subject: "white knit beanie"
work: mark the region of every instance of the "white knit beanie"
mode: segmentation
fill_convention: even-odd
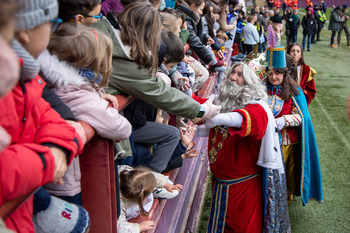
[[[63,200],[49,195],[46,197],[42,197],[40,205],[45,206],[46,209],[39,212],[33,215],[33,222],[36,233],[85,233],[89,230],[90,222],[90,218],[88,212],[81,206],[69,203]],[[33,208],[38,208],[38,205]]]
[[[19,10],[16,15],[16,30],[25,30],[34,28],[51,20],[57,17],[58,13],[58,7],[57,0],[15,0],[19,6]]]

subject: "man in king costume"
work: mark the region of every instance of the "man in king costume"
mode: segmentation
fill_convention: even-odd
[[[235,64],[226,71],[223,80],[219,86],[219,96],[215,98],[215,103],[222,106],[221,113],[211,119],[206,121],[204,125],[199,126],[199,132],[210,128],[208,147],[209,153],[210,168],[213,175],[213,191],[211,211],[207,232],[213,233],[222,232],[228,233],[233,232],[269,232],[266,228],[266,224],[272,225],[272,231],[286,232],[290,231],[285,182],[277,181],[279,190],[277,194],[270,188],[270,193],[266,186],[266,169],[277,171],[277,174],[283,174],[284,170],[275,121],[271,111],[266,103],[268,99],[265,88],[258,76],[262,76],[262,70],[265,70],[265,58],[263,56],[258,58],[241,62]],[[267,206],[273,207],[274,214],[266,214]],[[266,200],[268,195],[273,196],[274,200]],[[268,222],[263,219],[267,216],[271,217]],[[285,176],[279,176],[281,180],[285,180]],[[271,206],[271,201],[279,204]]]

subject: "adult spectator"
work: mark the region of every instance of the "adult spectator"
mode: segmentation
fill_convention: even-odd
[[[244,45],[246,54],[248,54],[253,51],[255,45],[258,44],[259,40],[259,34],[257,29],[254,25],[255,21],[256,23],[257,18],[256,14],[252,16],[248,16],[247,20],[247,24],[245,25],[243,29]]]
[[[330,20],[328,28],[328,30],[332,31],[332,33],[330,41],[330,47],[335,48],[338,46],[335,43],[334,45],[334,41],[337,31],[341,30],[340,29],[340,26],[341,24],[344,20],[344,18],[341,18],[340,15],[340,10],[341,10],[340,6],[337,6],[331,13]]]
[[[347,4],[344,4],[341,9],[339,13],[340,17],[344,18],[344,21],[340,24],[340,28],[338,33],[337,42],[338,40],[338,45],[340,48],[341,44],[341,35],[343,30],[345,31],[347,39],[347,46],[350,46],[350,37],[349,28],[347,22],[347,21],[349,18],[350,17],[349,12],[347,8]]]
[[[325,13],[318,4],[317,6],[316,4],[315,8],[317,20],[317,28],[316,37],[316,41],[321,41],[320,38],[320,33],[326,22],[326,17]]]

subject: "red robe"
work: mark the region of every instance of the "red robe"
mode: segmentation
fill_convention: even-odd
[[[314,76],[316,73],[316,71],[310,67],[306,65],[301,65],[300,70],[300,77],[299,83],[305,95],[307,102],[308,106],[310,104],[316,93],[316,89],[314,81]]]
[[[261,175],[227,186],[226,181],[240,178],[256,174],[262,171],[262,168],[257,165],[261,141],[265,133],[268,121],[268,117],[264,109],[258,104],[248,104],[245,109],[234,110],[243,116],[242,128],[228,128],[228,132],[227,137],[224,141],[222,149],[218,150],[218,143],[223,141],[223,134],[221,129],[215,134],[215,129],[211,129],[209,137],[208,149],[209,151],[213,148],[217,150],[216,161],[210,165],[213,176],[213,184],[214,190],[212,202],[212,211],[213,219],[218,219],[218,224],[209,222],[208,232],[262,232],[263,222],[263,197],[262,180]],[[228,188],[228,197],[222,203],[218,198],[219,193],[215,193],[215,185],[219,183],[226,185],[222,190],[225,196]],[[219,214],[213,209],[226,204],[226,209],[223,214]],[[216,140],[213,146],[212,140],[216,134]]]

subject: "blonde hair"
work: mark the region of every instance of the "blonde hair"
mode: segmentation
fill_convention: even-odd
[[[175,16],[169,13],[164,12],[160,12],[161,18],[162,16],[163,31],[165,31],[165,30],[173,32],[176,35],[180,34],[179,33],[179,26],[177,20],[178,18]]]
[[[77,24],[66,24],[57,32],[52,35],[48,47],[51,54],[55,54],[61,60],[66,61],[76,68],[88,68],[97,74],[102,74],[102,80],[97,84],[99,88],[103,87],[108,85],[111,69],[112,53],[113,47],[111,39],[101,32],[92,28]],[[92,83],[93,86],[96,86],[97,75],[95,79]]]
[[[218,37],[222,39],[226,42],[228,40],[228,36],[227,35],[224,31],[220,30],[216,33],[216,37]]]
[[[138,204],[140,209],[141,215],[148,216],[149,212],[145,211],[143,207],[143,201],[153,192],[156,185],[156,180],[154,176],[149,169],[143,167],[139,167],[129,171],[125,170],[121,171],[119,176],[120,180],[120,191],[124,198],[131,202]]]
[[[161,17],[157,9],[156,9],[147,1],[137,1],[128,5],[118,16],[118,21],[121,26],[120,34],[123,44],[131,47],[130,55],[138,65],[140,70],[143,66],[149,69],[150,73],[152,73],[157,70],[158,64],[158,51],[160,47],[161,41],[160,37],[162,29]]]

